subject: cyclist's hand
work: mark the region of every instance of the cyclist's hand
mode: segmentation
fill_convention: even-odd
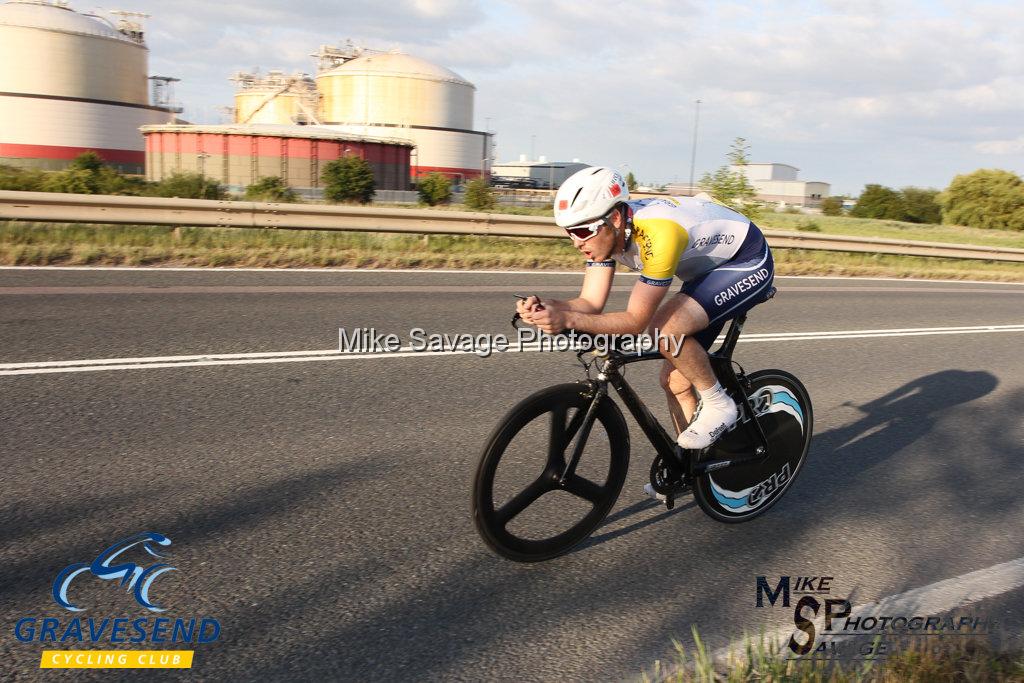
[[[557,334],[564,330],[567,326],[567,315],[564,311],[548,307],[540,310],[537,310],[530,314],[529,322],[548,334]]]
[[[521,299],[517,301],[516,306],[517,311],[525,322],[532,323],[531,317],[534,311],[544,309],[539,297],[531,295],[525,299]]]

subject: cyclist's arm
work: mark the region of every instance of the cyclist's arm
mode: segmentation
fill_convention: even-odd
[[[557,310],[568,312],[572,311],[591,314],[598,314],[603,310],[609,295],[614,277],[616,263],[613,259],[605,262],[588,262],[580,294],[577,298],[564,301],[560,300],[544,300],[544,305]]]
[[[639,334],[645,331],[668,290],[669,286],[649,284],[639,280],[633,287],[626,311],[601,314],[595,314],[577,311],[570,311],[565,313],[565,327],[597,334]]]

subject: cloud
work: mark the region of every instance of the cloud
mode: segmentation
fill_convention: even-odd
[[[922,0],[835,0],[795,5],[785,0],[738,1],[610,0],[525,0],[484,3],[480,0],[394,0],[388,3],[310,1],[300,6],[275,0],[215,4],[185,0],[174,5],[138,0],[131,7],[154,14],[149,22],[152,71],[183,78],[177,94],[193,112],[211,114],[232,100],[231,72],[255,67],[313,71],[311,53],[321,44],[338,44],[347,37],[370,47],[397,48],[453,69],[477,85],[476,107],[478,128],[490,117],[503,159],[528,151],[535,135],[538,154],[616,164],[628,162],[642,179],[665,180],[688,175],[695,99],[702,99],[698,170],[720,166],[733,136],[747,137],[758,160],[788,162],[849,192],[868,182],[943,186],[953,176],[984,163],[985,155],[1017,153],[1024,110],[1024,7],[1018,2],[933,3]]]
[[[974,145],[974,149],[984,154],[999,155],[1003,155],[1020,154],[1024,153],[1024,135],[1017,138],[1009,140],[993,140],[980,142]]]

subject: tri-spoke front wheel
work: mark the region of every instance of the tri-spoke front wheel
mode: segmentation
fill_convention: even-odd
[[[494,551],[511,560],[527,562],[546,560],[564,553],[588,537],[609,512],[622,488],[628,469],[629,442],[627,428],[619,408],[605,395],[595,404],[587,384],[576,383],[557,385],[534,394],[514,407],[498,426],[485,447],[473,482],[472,507],[474,520],[481,537]]]

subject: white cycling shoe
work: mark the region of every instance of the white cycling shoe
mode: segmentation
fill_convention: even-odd
[[[734,427],[738,420],[738,412],[736,404],[729,398],[725,396],[724,400],[719,400],[712,403],[704,401],[691,423],[679,436],[677,440],[678,445],[683,448],[699,450],[709,447],[722,435]]]

